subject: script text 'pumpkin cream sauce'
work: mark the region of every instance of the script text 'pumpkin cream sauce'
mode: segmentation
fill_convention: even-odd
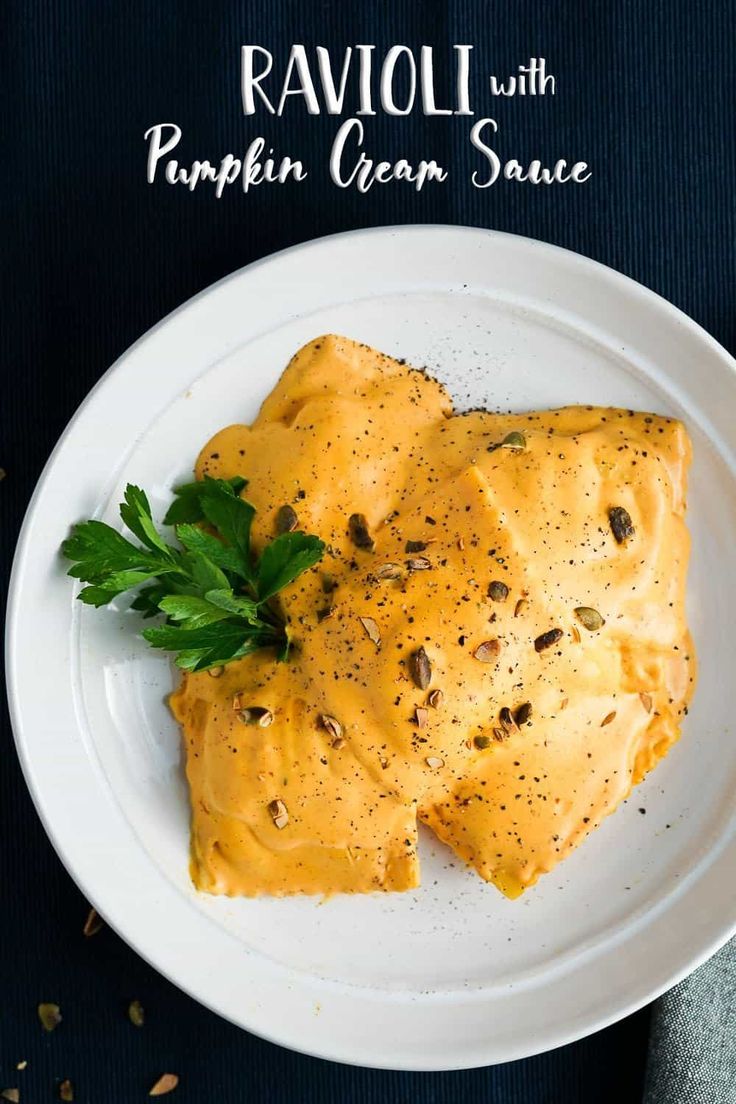
[[[186,674],[170,702],[184,733],[192,807],[192,875],[198,889],[236,895],[390,891],[418,886],[417,819],[425,823],[471,867],[513,898],[557,864],[620,803],[676,740],[694,680],[694,657],[683,610],[689,542],[683,516],[690,443],[682,424],[669,418],[623,410],[580,406],[518,415],[455,414],[445,389],[422,372],[347,338],[325,335],[298,351],[251,426],[234,425],[216,434],[198,457],[197,476],[248,478],[243,495],[256,506],[253,545],[260,549],[284,523],[317,535],[328,545],[323,561],[281,594],[294,646],[285,664],[267,650],[230,663],[221,672]]]

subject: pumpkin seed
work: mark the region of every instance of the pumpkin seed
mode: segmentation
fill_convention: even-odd
[[[500,710],[499,718],[502,727],[507,734],[510,734],[518,731],[518,726],[511,711],[508,707],[504,707]]]
[[[424,646],[421,646],[409,656],[409,668],[412,679],[419,689],[424,690],[428,688],[430,684],[432,676],[432,666]]]
[[[412,558],[406,561],[406,567],[411,571],[419,571],[430,570],[432,567],[432,563],[428,558],[419,556]]]
[[[509,593],[509,587],[501,581],[494,581],[489,584],[488,591],[488,595],[493,601],[500,602],[505,601]]]
[[[379,627],[377,623],[373,618],[362,616],[358,618],[362,625],[366,633],[370,639],[376,646],[380,646],[381,640],[381,636]]]
[[[62,1017],[59,1006],[53,1003],[40,1003],[38,1006],[38,1016],[45,1031],[50,1032],[54,1030],[62,1021]]]
[[[476,748],[480,750],[484,750],[488,748],[491,743],[491,739],[486,735],[480,735],[475,737],[473,742]]]
[[[557,643],[563,637],[563,631],[558,628],[554,628],[542,634],[535,639],[534,644],[535,650],[539,653]]]
[[[160,1077],[149,1091],[149,1096],[159,1096],[167,1094],[175,1089],[179,1081],[178,1075],[170,1073],[164,1073]]]
[[[610,526],[617,544],[623,544],[634,535],[635,531],[630,515],[623,507],[617,506],[609,509],[608,514]]]
[[[485,663],[490,663],[494,661],[500,653],[501,648],[500,643],[496,638],[482,642],[473,652],[473,657],[479,661]]]
[[[392,562],[387,562],[376,569],[375,576],[378,581],[394,580],[400,578],[403,574],[404,568],[398,563]]]
[[[103,922],[94,908],[90,908],[88,915],[83,928],[83,935],[86,937],[91,937],[98,933],[103,928]]]
[[[332,746],[335,747],[335,741],[342,739],[343,733],[343,728],[340,722],[334,716],[327,714],[321,714],[319,717],[319,724],[331,736],[333,741]]]
[[[292,506],[285,504],[280,507],[277,513],[276,520],[276,530],[278,534],[282,534],[296,530],[299,523],[298,517]]]
[[[588,631],[593,632],[600,630],[606,622],[598,611],[590,607],[581,606],[574,609],[574,613],[578,619]]]
[[[348,525],[350,537],[354,545],[358,548],[371,551],[375,548],[375,543],[370,533],[367,521],[363,514],[355,513],[349,516]]]
[[[429,706],[436,709],[440,707],[443,701],[444,697],[443,691],[438,688],[431,691],[427,700]]]
[[[289,816],[287,808],[284,802],[280,799],[275,799],[270,802],[268,806],[268,810],[271,815],[275,827],[280,830],[286,827],[289,822]]]
[[[532,707],[530,702],[525,702],[516,709],[514,716],[517,726],[520,727],[529,722],[532,714]]]
[[[252,706],[241,709],[238,715],[240,721],[245,724],[250,725],[257,725],[258,727],[265,728],[270,726],[274,720],[273,713],[269,709],[257,706]]]

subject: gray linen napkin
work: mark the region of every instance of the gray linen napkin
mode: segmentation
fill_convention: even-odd
[[[736,938],[705,964],[663,996],[654,1006],[643,1104],[736,1104]]]

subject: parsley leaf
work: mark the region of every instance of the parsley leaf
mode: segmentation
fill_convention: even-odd
[[[201,506],[201,497],[208,482],[216,482],[206,479],[181,485],[174,490],[176,497],[170,506],[164,518],[164,525],[176,525],[184,523],[195,523],[203,521],[205,516]],[[234,477],[229,480],[215,481],[229,486],[234,494],[238,495],[247,485],[247,481],[241,477]]]
[[[227,619],[228,612],[215,606],[204,598],[194,595],[167,595],[159,601],[159,610],[165,613],[170,621],[177,622],[185,622],[188,629],[192,629]]]
[[[261,647],[276,643],[277,639],[273,632],[255,632],[247,625],[223,622],[194,628],[166,626],[144,629],[142,635],[153,647],[178,652],[177,664],[194,671],[222,665],[234,658],[238,658]]]
[[[195,592],[224,588],[229,586],[228,578],[222,570],[205,555],[198,552],[187,552],[181,557],[187,570]],[[189,589],[187,593],[193,593]]]
[[[61,545],[64,555],[77,562],[68,574],[85,582],[96,582],[115,572],[129,570],[140,570],[156,573],[162,565],[161,560],[145,550],[134,545],[111,527],[99,521],[91,520],[75,526],[71,536]]]
[[[280,534],[263,550],[258,567],[257,580],[257,588],[260,601],[266,601],[319,561],[324,553],[324,543],[317,538],[297,531]]]
[[[125,500],[120,506],[120,516],[126,526],[153,552],[172,558],[174,550],[170,548],[158,533],[153,522],[149,503],[144,491],[129,483],[125,492]]]
[[[228,571],[239,574],[240,560],[240,553],[228,547],[220,540],[193,524],[181,524],[176,527],[176,535],[185,548],[191,552],[202,554],[214,564]]]
[[[140,587],[130,607],[147,619],[163,613],[166,623],[142,630],[150,646],[178,653],[176,663],[185,670],[197,671],[224,664],[264,647],[274,647],[277,659],[286,659],[290,644],[288,627],[279,612],[269,604],[274,596],[320,560],[326,548],[320,539],[297,531],[279,535],[255,558],[249,542],[255,509],[239,495],[247,483],[240,476],[229,480],[210,479],[179,487],[164,522],[174,526],[181,548],[168,543],[157,530],[145,491],[129,483],[119,510],[123,522],[141,544],[137,545],[106,524],[93,519],[76,525],[61,549],[72,564],[67,574],[87,584],[77,596],[84,603],[98,607],[108,604],[120,594]]]
[[[254,579],[254,574],[250,556],[250,533],[252,521],[255,511],[252,505],[235,495],[228,485],[214,480],[207,480],[205,489],[200,498],[201,506],[205,518],[220,534],[232,551],[238,558],[238,573],[251,584]]]
[[[210,604],[222,610],[256,622],[258,618],[259,603],[251,599],[233,594],[231,590],[222,589],[208,591],[205,598]]]
[[[132,602],[130,608],[140,613],[146,620],[161,613],[160,603],[170,592],[167,587],[154,583],[140,590],[135,598]]]

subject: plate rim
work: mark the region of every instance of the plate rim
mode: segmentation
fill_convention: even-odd
[[[123,371],[130,356],[169,324],[227,284],[305,250],[330,247],[335,242],[366,237],[450,233],[477,235],[485,238],[510,240],[512,244],[553,255],[561,255],[562,261],[572,262],[596,275],[615,282],[688,330],[736,377],[736,361],[705,329],[674,305],[644,285],[598,261],[568,249],[522,235],[466,225],[417,223],[356,229],[303,241],[240,267],[199,292],[167,314],[120,355],[91,388],[66,425],[41,472],[29,502],[18,535],[9,581],[5,630],[5,663],[8,704],[15,745],[26,785],[46,833],[61,862],[90,903],[95,904],[98,892],[79,875],[77,862],[57,837],[41,791],[36,787],[29,747],[24,737],[19,687],[21,658],[15,644],[23,590],[22,584],[31,527],[40,501],[62,447],[69,441],[79,420],[113,376]],[[736,903],[733,915],[722,930],[667,979],[628,1004],[571,1031],[558,1030],[556,1036],[524,1046],[494,1058],[480,1053],[456,1065],[432,1055],[426,1064],[376,1060],[370,1062],[325,1048],[303,1047],[292,1037],[280,1037],[232,1015],[171,973],[126,931],[125,922],[108,921],[109,925],[151,966],[198,1002],[251,1033],[298,1052],[340,1062],[390,1069],[436,1070],[469,1068],[527,1057],[561,1046],[604,1028],[634,1012],[670,988],[715,953],[736,931]],[[282,318],[296,317],[288,310]]]

